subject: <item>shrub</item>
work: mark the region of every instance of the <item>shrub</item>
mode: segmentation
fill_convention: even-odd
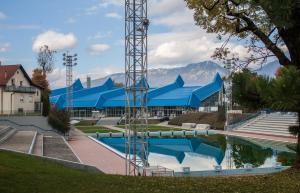
[[[68,112],[64,110],[61,110],[55,107],[52,107],[49,113],[48,118],[48,122],[53,128],[58,130],[59,131],[65,134],[70,130],[70,117]]]
[[[46,117],[49,115],[50,107],[49,95],[46,93],[42,95],[42,99],[41,99],[43,104],[42,115]]]
[[[223,130],[224,129],[225,117],[224,113],[220,112],[213,112],[209,113],[201,112],[197,112],[193,113],[190,113],[182,115],[170,120],[169,123],[171,125],[175,125],[182,126],[182,123],[188,123],[205,124],[209,124],[214,128],[221,130]]]

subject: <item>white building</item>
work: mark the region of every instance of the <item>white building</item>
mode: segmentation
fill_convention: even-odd
[[[5,114],[26,113],[40,111],[41,103],[41,92],[42,88],[34,84],[22,66],[22,65],[0,65],[0,114]]]

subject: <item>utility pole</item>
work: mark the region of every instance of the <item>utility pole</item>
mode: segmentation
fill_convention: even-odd
[[[147,52],[147,33],[149,24],[149,20],[147,18],[147,0],[125,0],[125,78],[126,100],[125,114],[126,122],[126,137],[125,141],[126,153],[126,175],[145,175],[145,168],[148,167],[148,138],[147,134],[148,126],[147,115],[148,117],[147,102],[147,93],[148,89],[147,76],[148,63]]]

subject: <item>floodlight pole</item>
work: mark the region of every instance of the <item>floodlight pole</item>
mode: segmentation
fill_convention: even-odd
[[[126,122],[125,153],[126,151],[126,175],[145,175],[145,169],[148,165],[148,138],[147,134],[148,124],[147,118],[148,114],[147,105],[147,93],[148,89],[147,78],[148,61],[147,56],[147,33],[149,24],[149,20],[147,18],[147,0],[125,0],[125,78],[126,100],[125,114]]]
[[[231,63],[227,63],[224,67],[225,69],[229,70],[230,74],[227,80],[227,84],[228,84],[225,88],[225,98],[226,96],[225,105],[225,109],[226,119],[225,126],[225,130],[228,130],[229,122],[229,111],[233,110],[232,109],[233,104],[232,99],[232,86],[233,88],[232,81],[232,77],[234,70],[234,68],[232,64]]]
[[[73,87],[72,89],[73,77],[73,67],[77,65],[77,54],[71,55],[70,56],[69,52],[67,52],[63,54],[63,64],[66,68],[66,86],[67,90],[66,95],[66,109],[69,113],[71,116],[72,112],[72,110],[73,104],[72,97]]]

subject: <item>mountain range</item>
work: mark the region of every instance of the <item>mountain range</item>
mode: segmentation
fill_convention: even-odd
[[[148,82],[151,87],[157,87],[172,83],[174,82],[178,75],[181,75],[186,85],[204,85],[212,81],[217,72],[223,77],[229,75],[229,71],[218,64],[214,62],[210,61],[203,61],[205,62],[193,63],[182,67],[170,68],[149,69],[148,74]],[[277,69],[281,65],[276,61],[268,63],[255,71],[259,74],[273,77]],[[92,86],[100,85],[101,84],[110,77],[117,83],[124,83],[125,77],[124,73],[115,73],[117,74],[112,74],[102,78],[92,80]]]

